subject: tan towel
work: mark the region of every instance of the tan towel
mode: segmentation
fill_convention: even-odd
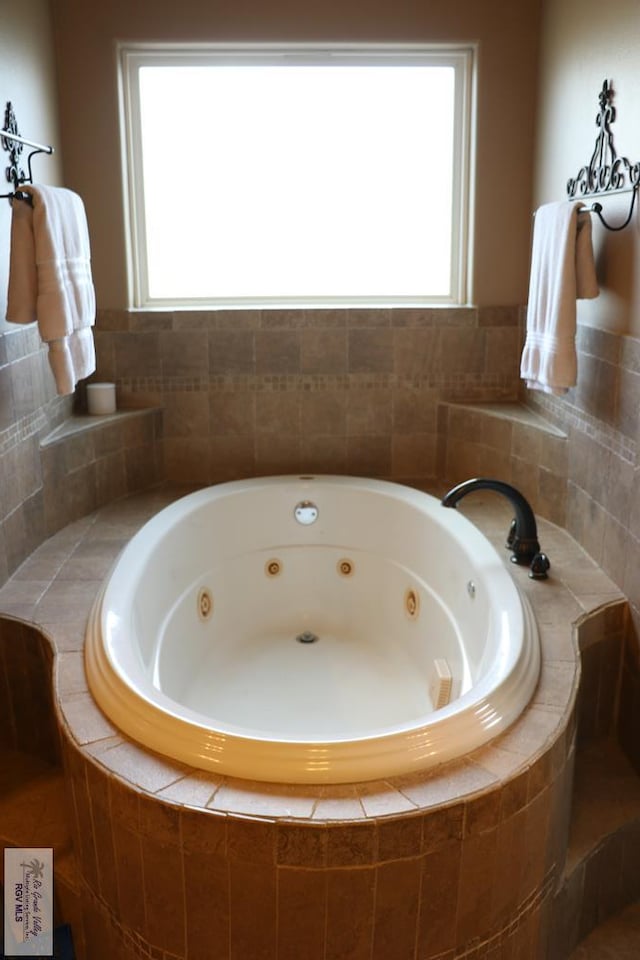
[[[547,204],[539,208],[535,217],[528,304],[526,338],[521,361],[521,376],[530,388],[554,394],[563,394],[577,382],[577,361],[575,347],[576,321],[576,299],[597,298],[599,291],[596,276],[592,245],[590,215],[578,215],[582,205],[565,201]]]
[[[79,196],[68,189],[38,185],[22,184],[19,190],[33,197],[33,208],[20,199],[12,202],[12,217],[7,320],[16,323],[29,323],[37,320],[41,339],[49,345],[49,360],[59,396],[72,393],[78,381],[95,371],[95,353],[92,329],[95,319],[96,301],[90,266],[90,243],[84,206]]]

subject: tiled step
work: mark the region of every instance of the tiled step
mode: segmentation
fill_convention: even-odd
[[[570,960],[637,960],[640,955],[640,900],[614,916],[594,930],[571,954]]]
[[[68,820],[68,800],[64,784],[64,774],[60,767],[50,765],[39,759],[20,752],[4,750],[0,752],[0,847],[35,847],[54,848],[55,922],[74,922],[77,912],[77,873]]]
[[[549,960],[598,960],[611,957],[617,960],[626,960],[627,954],[588,953],[582,954],[577,951],[589,943],[595,931],[608,926],[611,919],[640,897],[640,778],[616,743],[609,739],[599,739],[580,749],[576,758],[573,804],[564,882],[558,894],[554,911],[554,929],[551,936]],[[640,958],[640,938],[636,943],[634,960]]]

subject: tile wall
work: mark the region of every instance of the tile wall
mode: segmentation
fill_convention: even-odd
[[[74,398],[56,396],[46,353],[35,325],[4,329],[0,334],[0,585],[53,532],[115,498],[149,486],[162,478],[161,414],[148,410],[135,417],[124,417],[92,423],[92,430],[82,429],[91,418],[75,419],[70,430]]]
[[[623,653],[619,707],[618,734],[628,755],[640,772],[640,559],[640,340],[581,325],[578,329],[578,386],[561,399],[527,391],[525,401],[568,434],[568,465],[566,527],[622,590],[628,599],[630,616]]]
[[[413,479],[434,478],[437,473],[437,407],[440,399],[507,400],[517,396],[518,308],[457,309],[296,310],[141,313],[101,311],[97,326],[98,376],[118,383],[119,402],[125,406],[159,404],[165,409],[165,467],[169,480],[206,483],[255,475],[308,471]]]

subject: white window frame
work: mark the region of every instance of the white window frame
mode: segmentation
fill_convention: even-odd
[[[221,307],[300,306],[457,306],[471,302],[472,225],[475,125],[476,52],[474,44],[457,45],[405,44],[348,45],[290,44],[268,45],[124,43],[118,45],[119,81],[124,199],[130,306],[135,309],[201,309]],[[325,64],[329,62],[368,64],[427,63],[436,66],[452,66],[455,70],[451,274],[450,297],[338,298],[289,298],[273,301],[267,299],[241,298],[229,300],[195,298],[179,300],[155,299],[150,296],[147,271],[145,214],[138,72],[141,67],[163,65],[205,65],[213,61],[237,64],[299,62]],[[167,131],[168,145],[182,141],[191,155],[197,155],[197,141],[192,131],[180,131],[180,118],[176,116],[173,128]],[[177,170],[175,185],[168,185],[168,203],[186,189],[187,170]],[[427,123],[429,106],[425,104],[425,119]]]

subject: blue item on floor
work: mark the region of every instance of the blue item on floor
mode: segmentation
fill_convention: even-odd
[[[75,960],[71,928],[69,925],[62,925],[54,929],[53,942],[53,950],[54,948],[53,960]],[[2,941],[0,941],[0,960],[12,960],[11,955],[5,955]]]

